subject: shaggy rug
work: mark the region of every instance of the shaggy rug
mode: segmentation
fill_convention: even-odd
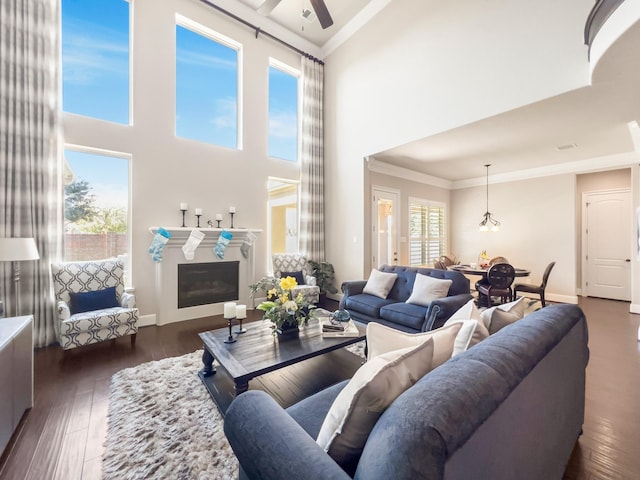
[[[107,438],[103,458],[103,479],[236,479],[238,474],[238,463],[224,435],[222,418],[197,374],[202,364],[202,350],[182,356],[147,363],[115,373],[111,380]]]

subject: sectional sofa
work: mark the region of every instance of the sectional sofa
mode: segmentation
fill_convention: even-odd
[[[224,430],[240,463],[240,478],[325,480],[355,478],[365,480],[465,479],[520,480],[560,479],[582,428],[585,402],[585,369],[589,358],[587,326],[582,310],[574,305],[547,306],[500,330],[478,344],[450,359],[425,375],[392,402],[378,419],[370,433],[353,471],[348,473],[315,441],[328,411],[347,382],[341,382],[284,410],[264,391],[248,391],[235,399],[226,413]]]

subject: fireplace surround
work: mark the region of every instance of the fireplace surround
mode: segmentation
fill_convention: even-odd
[[[213,250],[222,229],[214,228],[198,228],[205,235],[195,251],[193,260],[187,261],[181,248],[187,241],[193,228],[187,227],[163,227],[172,234],[163,251],[163,261],[155,264],[156,325],[161,325],[214,315],[223,314],[223,305],[225,301],[236,301],[243,304],[250,304],[249,287],[255,276],[254,247],[250,248],[246,258],[241,252],[241,247],[250,232],[258,236],[263,230],[249,229],[224,229],[234,234],[224,253],[224,259],[218,259]],[[215,264],[219,269],[222,264],[237,265],[237,291],[233,293],[225,292],[223,296],[213,297],[213,303],[201,303],[201,299],[190,303],[178,295],[179,269],[200,264]],[[152,227],[148,229],[154,236],[159,227]]]

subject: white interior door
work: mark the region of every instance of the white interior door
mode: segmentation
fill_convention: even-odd
[[[372,225],[372,263],[371,268],[376,268],[383,264],[398,264],[399,227],[398,222],[399,214],[399,191],[373,186]]]
[[[585,295],[611,299],[631,301],[631,278],[630,263],[632,247],[631,194],[629,190],[583,193],[583,252],[586,252],[583,263],[583,270],[586,274],[584,285]]]

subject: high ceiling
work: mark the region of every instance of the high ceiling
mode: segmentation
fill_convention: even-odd
[[[269,15],[269,18],[294,33],[295,33],[321,47],[342,28],[372,0],[324,0],[334,22],[332,26],[323,30],[314,14],[309,17],[310,21],[303,17],[302,13],[305,9],[313,13],[313,9],[309,0],[281,0]],[[257,11],[265,0],[238,0]]]
[[[574,91],[486,119],[425,138],[372,155],[376,160],[430,175],[455,183],[485,177],[485,164],[491,164],[491,175],[556,168],[565,163],[611,157],[635,151],[629,124],[640,119],[640,96],[637,92],[640,84],[640,57],[637,53],[640,42],[640,26],[635,24],[603,56],[593,74],[591,86]],[[313,11],[309,0],[282,0],[269,15],[273,21],[322,48],[341,30],[351,30],[344,27],[366,7],[382,7],[387,3],[379,0],[325,0],[335,24],[324,31],[317,21],[309,22],[301,16],[304,9]],[[239,0],[256,11],[264,0]]]

